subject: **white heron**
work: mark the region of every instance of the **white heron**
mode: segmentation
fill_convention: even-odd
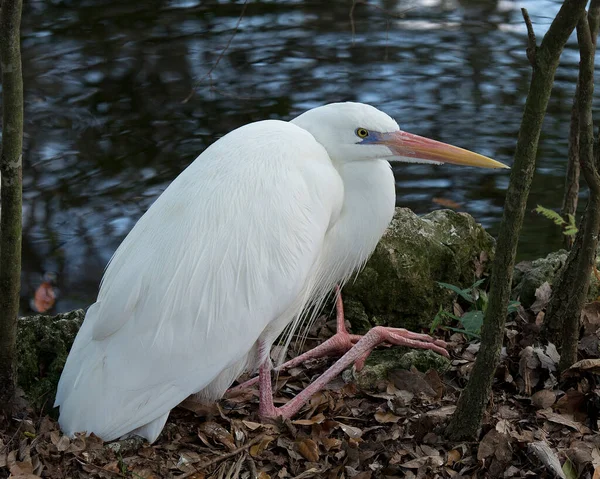
[[[401,131],[395,120],[370,105],[355,103],[335,103],[312,109],[289,122],[272,120],[255,122],[236,129],[211,145],[168,187],[140,219],[118,248],[105,271],[96,303],[90,307],[72,347],[59,383],[55,405],[60,406],[60,425],[65,433],[92,432],[107,441],[135,433],[153,442],[161,432],[171,410],[193,393],[207,401],[219,399],[244,371],[259,370],[260,414],[265,417],[294,415],[314,392],[351,364],[361,364],[375,346],[384,341],[446,353],[443,341],[401,329],[376,327],[363,337],[347,334],[341,319],[338,333],[313,354],[322,355],[336,351],[345,354],[326,373],[283,407],[275,408],[272,397],[270,347],[285,328],[296,329],[308,307],[319,303],[366,262],[392,218],[395,204],[394,180],[389,161],[448,163],[503,169],[504,164],[468,151]]]

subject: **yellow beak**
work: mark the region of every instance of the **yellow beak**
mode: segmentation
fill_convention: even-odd
[[[486,168],[510,168],[509,166],[479,154],[457,147],[402,131],[385,134],[386,138],[382,143],[389,147],[394,154],[400,157],[417,160],[426,160],[434,162],[471,166]]]

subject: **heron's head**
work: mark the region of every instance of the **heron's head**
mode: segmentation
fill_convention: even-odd
[[[376,108],[366,104],[346,102],[347,103],[334,103],[312,109],[295,118],[292,122],[311,133],[315,138],[327,151],[332,160],[339,163],[375,159],[385,159],[391,161],[412,162],[436,164],[448,163],[489,168],[509,168],[505,165],[482,155],[402,131],[395,120]]]

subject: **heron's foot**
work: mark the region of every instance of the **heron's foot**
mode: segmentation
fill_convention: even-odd
[[[370,330],[363,336],[335,363],[323,374],[291,400],[283,406],[276,408],[273,403],[270,362],[267,362],[261,366],[259,373],[260,402],[259,411],[260,416],[266,418],[274,418],[279,416],[290,418],[297,413],[313,394],[321,390],[340,373],[345,369],[353,364],[359,370],[364,366],[364,362],[374,348],[383,343],[421,349],[429,349],[449,358],[445,341],[435,339],[425,334],[414,333],[404,329],[378,326]]]
[[[316,347],[284,363],[278,367],[273,369],[277,372],[283,371],[301,365],[308,360],[316,359],[331,356],[341,356],[351,349],[360,339],[363,336],[349,334],[344,327],[343,331],[339,331],[333,336]],[[229,389],[228,393],[236,394],[240,391],[256,385],[259,381],[259,375]],[[368,357],[365,357],[362,363],[364,366],[364,361]]]
[[[336,287],[336,314],[337,332],[330,338],[321,344],[281,365],[274,370],[278,372],[298,366],[309,360],[332,356],[342,356],[352,349],[364,336],[349,333],[345,325],[345,321],[342,297],[338,287]],[[355,369],[359,371],[363,369],[366,361],[374,348],[383,343],[423,349],[430,349],[448,358],[445,341],[437,340],[426,334],[415,333],[401,328],[375,327],[366,334],[374,335],[381,339],[372,347],[364,351],[354,362]],[[258,376],[229,389],[228,393],[236,393],[260,382]]]

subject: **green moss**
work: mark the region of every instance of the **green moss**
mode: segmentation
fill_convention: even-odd
[[[390,348],[375,350],[368,358],[363,369],[360,372],[354,371],[354,380],[359,388],[365,390],[377,390],[388,384],[388,376],[393,370],[402,369],[410,370],[412,365],[421,372],[426,372],[432,368],[443,374],[450,367],[450,361],[446,358],[428,350],[412,350],[405,348],[392,347]]]
[[[17,338],[18,365],[17,369],[19,386],[23,389],[31,405],[37,408],[52,409],[56,388],[69,351],[85,315],[84,310],[77,310],[71,312],[55,316],[36,315],[19,319]]]
[[[425,373],[431,369],[435,369],[442,375],[450,366],[450,360],[430,350],[411,350],[402,356],[399,363],[400,368],[409,370],[413,366],[418,370]]]

